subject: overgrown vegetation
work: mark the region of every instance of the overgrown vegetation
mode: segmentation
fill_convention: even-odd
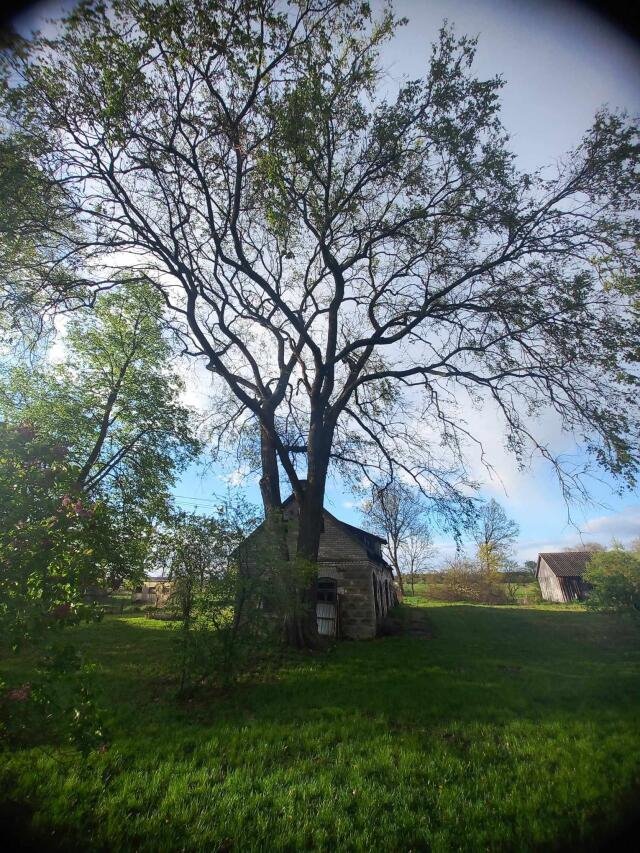
[[[474,561],[460,559],[453,561],[443,569],[418,576],[414,585],[416,601],[427,599],[436,601],[502,605],[539,605],[542,601],[539,585],[532,574],[521,572],[504,572],[488,577]]]
[[[167,607],[179,618],[176,627],[177,668],[179,674],[179,690],[182,695],[198,685],[215,683],[227,687],[239,676],[259,670],[273,655],[281,638],[285,607],[277,598],[286,580],[284,567],[279,573],[266,549],[260,556],[260,562],[250,571],[241,545],[259,520],[254,507],[242,501],[228,499],[220,504],[212,517],[177,512],[161,534],[156,553],[156,563],[163,566],[172,581],[172,593]]]
[[[110,734],[107,749],[82,759],[78,753],[44,744],[1,756],[0,781],[4,838],[14,831],[44,848],[128,850],[277,849],[475,850],[482,849],[581,849],[604,842],[635,809],[640,781],[640,635],[634,619],[585,611],[578,605],[522,608],[435,604],[420,598],[421,606],[402,610],[427,616],[434,639],[408,636],[337,645],[329,654],[291,657],[279,670],[225,694],[205,690],[176,705],[177,678],[172,668],[173,634],[168,624],[152,620],[107,618],[102,624],[73,629],[76,646],[97,662],[96,679]]]
[[[453,559],[439,574],[441,579],[438,597],[442,600],[499,604],[506,603],[509,599],[506,588],[502,584],[498,573],[486,569],[479,563],[469,559]]]
[[[633,551],[626,551],[620,547],[607,551],[596,552],[589,561],[584,579],[591,587],[586,603],[590,608],[598,610],[625,611],[640,615],[640,547]]]
[[[0,596],[0,645],[5,651],[38,641],[53,629],[73,622],[85,615],[81,597],[82,589],[96,577],[104,549],[108,550],[109,519],[102,506],[71,495],[78,469],[69,461],[66,447],[42,439],[31,425],[16,426],[0,422]]]
[[[100,608],[87,603],[85,593],[91,589],[117,589],[123,581],[140,579],[147,566],[154,529],[169,513],[170,491],[178,471],[195,458],[200,446],[193,436],[189,411],[177,400],[182,384],[169,366],[170,344],[162,329],[160,300],[156,292],[139,284],[133,290],[126,285],[99,297],[91,313],[76,314],[68,324],[59,361],[48,361],[45,347],[37,353],[44,363],[38,367],[14,358],[4,361],[0,375],[0,653],[9,654],[25,646],[40,657],[37,681],[8,685],[0,716],[3,735],[13,736],[30,722],[36,727],[79,735],[85,747],[101,736],[101,727],[94,712],[84,663],[70,647],[61,630],[82,620],[100,618]]]

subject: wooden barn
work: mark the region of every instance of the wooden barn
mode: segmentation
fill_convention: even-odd
[[[536,576],[544,600],[561,603],[584,599],[589,586],[582,579],[588,562],[592,555],[591,551],[570,551],[553,553],[540,553],[537,560]]]
[[[398,600],[391,567],[383,559],[381,548],[386,543],[385,539],[342,521],[325,509],[323,515],[323,532],[321,536],[318,561],[318,600],[317,607],[318,629],[321,634],[349,639],[365,639],[375,637],[379,632],[382,621],[389,610]],[[290,551],[295,549],[297,504],[291,495],[282,505]],[[264,533],[264,522],[247,539],[244,547],[249,570],[260,560],[260,541]]]

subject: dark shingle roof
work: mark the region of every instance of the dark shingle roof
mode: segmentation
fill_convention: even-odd
[[[369,539],[376,540],[382,544],[387,544],[387,540],[383,537],[350,524],[339,519],[324,507],[324,513],[327,515],[335,522],[344,529],[364,542]],[[294,495],[290,494],[282,504],[283,508],[291,503],[294,499]]]
[[[593,556],[593,552],[589,551],[571,551],[567,552],[543,553],[539,554],[537,570],[539,570],[540,560],[544,559],[545,562],[554,574],[558,577],[579,577],[584,573],[588,561]]]
[[[374,540],[379,542],[384,545],[387,545],[387,540],[383,537],[350,524],[339,519],[325,508],[324,510],[325,514],[332,518],[339,526],[343,528],[348,532],[354,535],[362,541],[368,543],[369,540]]]
[[[391,569],[379,552],[379,545],[377,546],[373,543],[387,544],[387,540],[375,534],[352,525],[337,518],[325,508],[324,511],[325,515],[330,517],[334,522],[348,534],[355,538],[364,548],[369,559]]]
[[[364,547],[369,559],[382,565],[391,571],[391,567],[386,562],[378,551],[374,543],[387,544],[387,540],[383,537],[350,524],[339,519],[324,507],[324,515],[329,517],[341,528],[348,534],[354,538]],[[292,493],[282,504],[283,508],[291,503],[295,499]]]

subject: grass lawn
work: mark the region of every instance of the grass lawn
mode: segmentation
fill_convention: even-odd
[[[328,654],[294,660],[269,680],[240,687],[227,697],[213,695],[178,704],[168,662],[171,657],[171,627],[146,619],[108,617],[102,624],[73,629],[77,640],[97,662],[102,705],[108,709],[111,740],[108,750],[83,759],[73,753],[36,749],[0,754],[0,791],[5,817],[22,824],[24,834],[46,849],[137,850],[497,850],[582,849],[603,840],[630,815],[640,789],[640,629],[629,619],[588,613],[577,607],[493,607],[439,604],[411,598],[404,608],[420,607],[431,623],[434,637],[395,637],[366,642],[337,644]]]
[[[416,599],[423,598],[431,598],[435,600],[447,600],[447,596],[443,594],[445,590],[445,585],[442,578],[438,574],[428,575],[418,576],[413,586],[413,590],[409,579],[405,579],[405,593],[410,596],[414,594]],[[508,603],[514,603],[530,605],[543,604],[540,594],[540,589],[537,581],[533,578],[532,581],[512,583],[511,588],[515,594],[516,602],[511,601],[508,585],[505,583],[503,587]]]

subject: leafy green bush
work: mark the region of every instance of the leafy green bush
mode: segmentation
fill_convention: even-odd
[[[58,628],[97,616],[100,609],[84,602],[82,592],[85,587],[99,580],[98,564],[108,538],[109,526],[105,507],[99,502],[92,502],[74,490],[78,469],[68,459],[67,448],[60,445],[51,446],[30,424],[18,425],[0,424],[0,646],[12,648],[38,641]]]
[[[240,676],[254,670],[272,657],[277,645],[281,611],[277,601],[283,578],[282,572],[273,572],[273,560],[265,552],[254,570],[248,571],[239,547],[258,520],[254,508],[242,501],[228,501],[221,503],[213,517],[177,512],[163,534],[157,548],[158,567],[171,578],[173,591],[168,606],[178,619],[175,645],[181,693],[205,682],[215,682],[227,686]]]
[[[0,681],[0,744],[6,747],[16,748],[47,742],[73,746],[85,756],[94,749],[105,748],[106,735],[102,712],[95,701],[93,679],[94,668],[72,644],[59,642],[51,645],[37,662],[32,675],[13,684]]]
[[[640,612],[640,556],[618,548],[605,552],[596,552],[589,561],[584,579],[592,588],[587,598],[587,604],[591,609]]]
[[[508,597],[497,572],[483,570],[479,563],[469,560],[459,559],[451,562],[442,573],[442,578],[436,598],[449,601],[463,601],[492,604],[502,604],[507,603]]]

